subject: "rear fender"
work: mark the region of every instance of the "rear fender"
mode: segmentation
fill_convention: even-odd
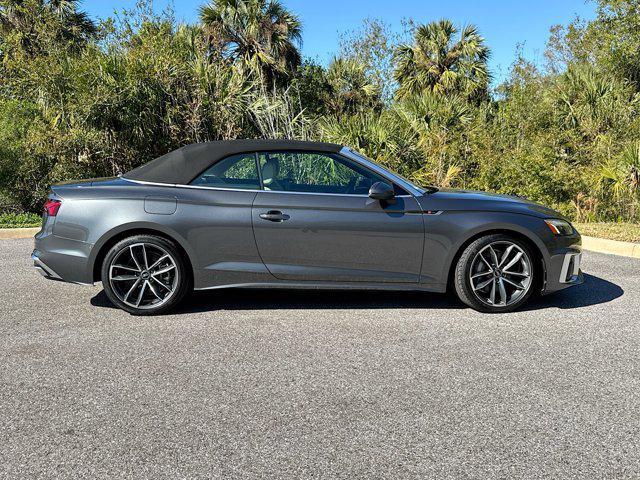
[[[124,238],[129,231],[131,235],[142,234],[159,234],[162,236],[167,237],[179,244],[182,249],[186,252],[188,259],[193,269],[196,270],[196,255],[192,248],[184,238],[176,231],[166,226],[150,222],[137,221],[120,225],[108,231],[102,235],[94,245],[91,251],[88,262],[88,268],[91,276],[93,276],[94,269],[96,266],[96,260],[103,258],[106,253],[106,247],[110,247],[114,238]]]

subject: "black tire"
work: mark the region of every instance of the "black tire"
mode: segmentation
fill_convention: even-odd
[[[525,304],[531,297],[539,284],[538,279],[538,258],[534,256],[530,248],[523,242],[511,236],[502,234],[491,234],[477,239],[465,248],[456,265],[453,281],[457,295],[463,303],[478,311],[488,313],[500,313],[513,311]],[[511,305],[491,305],[480,299],[474,291],[471,278],[472,272],[472,264],[482,250],[489,245],[497,244],[495,242],[510,242],[520,248],[528,258],[530,270],[530,278],[526,292],[519,295]]]
[[[106,295],[115,306],[134,315],[156,315],[165,313],[177,306],[180,302],[192,289],[192,281],[190,270],[187,266],[188,261],[174,243],[162,237],[150,235],[136,235],[124,239],[115,244],[107,253],[104,259],[101,270],[101,279]],[[128,280],[130,283],[117,293],[120,286],[118,282],[110,280],[110,270],[115,258],[119,263],[124,263],[120,260],[127,250],[142,248],[145,244],[143,259],[146,260],[147,250],[158,252],[164,251],[169,257],[164,262],[170,262],[175,265],[175,276],[167,289],[170,293],[159,293],[164,299],[150,300],[160,302],[156,307],[152,304],[140,308],[125,302],[120,298],[123,292],[128,289],[128,285],[133,285],[137,280]],[[131,272],[131,276],[140,277],[137,281],[142,284],[149,279],[142,294],[150,297],[152,289],[154,294],[163,291],[161,283],[156,281],[152,282],[147,272],[145,279],[142,274],[147,271],[139,258],[138,260],[141,264],[142,273]],[[154,288],[145,288],[150,284],[154,284]],[[142,290],[142,286],[138,286],[138,291]]]

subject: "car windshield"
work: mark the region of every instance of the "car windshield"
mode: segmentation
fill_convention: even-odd
[[[433,193],[439,190],[438,188],[433,186],[425,186],[425,187],[417,185],[413,182],[401,175],[396,172],[390,172],[396,177],[402,180],[412,186],[417,190],[423,193]],[[350,148],[348,150],[353,154],[360,158],[365,160],[369,162],[376,163],[372,160],[361,153]]]

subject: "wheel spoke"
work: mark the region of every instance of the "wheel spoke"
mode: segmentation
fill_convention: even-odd
[[[137,280],[139,277],[135,275],[122,275],[118,276],[112,277],[112,280],[117,281],[126,281]]]
[[[518,252],[514,257],[508,264],[504,266],[502,270],[505,271],[507,271],[513,266],[522,258],[523,254],[522,252]]]
[[[113,267],[113,268],[122,269],[135,272],[140,272],[141,270],[134,268],[122,265],[118,265],[114,264]]]
[[[510,280],[504,277],[502,277],[502,281],[503,281],[511,285],[515,288],[519,290],[524,290],[525,287]]]
[[[150,266],[148,268],[149,271],[156,267],[156,266],[164,260],[170,257],[167,255],[166,254],[164,255]]]
[[[489,245],[489,249],[491,254],[491,257],[494,263],[492,264],[496,267],[497,267],[499,263],[496,252],[495,251],[492,246],[493,245]]]
[[[494,267],[491,264],[491,263],[486,260],[482,252],[481,253],[480,251],[479,256],[490,269],[493,270]]]
[[[500,297],[501,301],[500,302],[501,305],[506,305],[507,303],[507,295],[503,280],[504,279],[500,278],[499,277],[498,282]]]
[[[474,290],[480,290],[484,288],[492,282],[494,281],[493,277],[481,283],[475,287],[474,286]]]
[[[140,279],[138,279],[131,287],[127,292],[123,299],[124,302],[126,302],[129,296],[139,284],[140,283]]]
[[[147,271],[149,268],[147,254],[145,244],[142,244],[143,256],[145,268]]]
[[[152,282],[147,281],[147,284],[151,292],[160,300],[162,300],[162,298],[157,292],[151,283]]]
[[[471,277],[472,280],[478,278],[488,275],[490,275],[494,272],[490,271],[486,271],[488,272],[484,272],[478,273],[476,274]]]
[[[129,248],[131,257],[139,270],[140,271],[142,271],[142,269],[135,256],[133,250],[133,246],[130,246]]]
[[[496,287],[496,283],[495,279],[492,278],[492,286],[490,296],[490,302],[495,305]]]
[[[152,276],[153,277],[149,277],[164,288],[170,292],[172,292],[172,289],[160,281],[156,278]]]
[[[525,272],[512,272],[504,271],[505,270],[502,271],[503,275],[510,275],[522,277],[527,278],[531,277],[530,276],[530,274]]]
[[[167,272],[170,271],[175,268],[175,265],[171,265],[150,274],[153,276],[159,275]]]
[[[510,245],[504,252],[500,260],[498,267],[500,267],[504,264],[515,247],[515,245]]]
[[[144,281],[140,290],[140,292],[137,299],[135,307],[136,306],[137,308],[140,304],[142,300],[145,289],[148,283],[147,281]]]

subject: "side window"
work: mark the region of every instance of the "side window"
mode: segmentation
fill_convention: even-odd
[[[259,163],[265,190],[318,193],[353,194],[367,194],[372,184],[381,181],[386,181],[382,177],[339,155],[311,152],[265,152],[259,154]]]
[[[190,183],[190,185],[224,188],[259,190],[260,184],[257,167],[255,159],[255,154],[251,153],[230,156],[219,161],[210,167]]]

